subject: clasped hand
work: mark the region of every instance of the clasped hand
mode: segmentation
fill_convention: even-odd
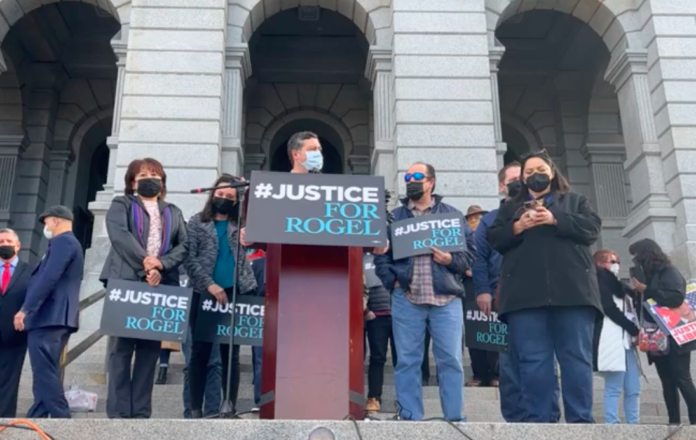
[[[557,222],[552,212],[542,206],[538,206],[534,209],[531,209],[523,213],[519,220],[516,223],[521,231],[527,230],[540,225],[555,225]]]

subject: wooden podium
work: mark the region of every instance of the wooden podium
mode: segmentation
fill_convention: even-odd
[[[363,360],[364,354],[362,248],[346,247],[267,244],[266,249],[266,289],[260,415],[264,419],[309,419],[340,420],[351,414],[356,420],[364,417],[364,383]]]

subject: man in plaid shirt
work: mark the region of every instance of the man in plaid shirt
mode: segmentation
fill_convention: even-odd
[[[461,252],[446,252],[431,247],[432,254],[394,260],[389,247],[375,257],[376,272],[385,287],[392,292],[392,324],[398,360],[395,372],[395,384],[400,417],[409,420],[422,420],[424,415],[420,371],[424,353],[425,333],[427,325],[433,341],[433,353],[436,362],[442,407],[445,419],[452,421],[462,421],[464,374],[462,364],[463,299],[464,295],[463,279],[465,271],[471,267],[475,256],[475,247],[473,234],[466,222],[462,221],[468,249]],[[431,165],[419,162],[410,167],[405,176],[407,198],[402,199],[402,205],[392,211],[395,221],[429,214],[460,212],[455,208],[442,202],[442,197],[433,194],[436,182],[435,170]]]

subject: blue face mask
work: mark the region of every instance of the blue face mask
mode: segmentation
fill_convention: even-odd
[[[307,151],[306,154],[306,160],[301,165],[308,171],[320,171],[323,167],[323,154],[319,151]]]

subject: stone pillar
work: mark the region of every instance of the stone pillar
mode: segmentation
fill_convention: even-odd
[[[625,169],[629,174],[633,204],[623,233],[632,242],[642,238],[651,238],[658,242],[666,252],[671,252],[674,247],[672,237],[675,231],[676,213],[667,192],[663,171],[660,144],[658,140],[648,78],[647,53],[625,50],[608,69],[605,79],[616,88],[620,109],[626,153]]]
[[[423,1],[393,1],[395,101],[395,145],[399,178],[414,161],[427,161],[437,169],[437,193],[445,197],[445,201],[462,210],[473,204],[492,210],[498,206],[496,131],[493,112],[494,94],[491,88],[491,68],[484,1],[427,0]],[[405,189],[402,179],[398,179],[401,195]]]
[[[589,164],[589,170],[591,181],[591,198],[594,202],[595,208],[602,219],[602,233],[596,247],[612,249],[618,252],[621,257],[622,261],[629,261],[628,243],[623,234],[628,214],[628,205],[626,200],[624,162],[625,158],[625,147],[621,144],[605,144],[595,143],[591,137],[582,148],[582,153]],[[628,275],[628,269],[629,265],[625,265],[625,274]]]
[[[696,143],[696,115],[693,104],[696,100],[696,69],[693,64],[696,57],[696,1],[650,0],[651,18],[650,25],[644,32],[649,32],[649,71],[651,98],[655,111],[656,131],[661,153],[662,167],[668,193],[676,214],[675,234],[671,237],[671,258],[687,279],[696,277],[696,187],[693,182],[696,169],[694,150]],[[631,187],[636,183],[631,179]]]
[[[116,64],[118,69],[111,134],[106,141],[109,151],[109,162],[107,179],[102,191],[97,192],[95,200],[89,203],[88,207],[93,216],[93,227],[91,245],[86,251],[85,258],[85,273],[81,289],[81,298],[87,297],[103,287],[98,278],[110,248],[110,244],[105,225],[105,217],[114,196],[114,189],[117,163],[118,137],[120,126],[126,70],[127,42],[120,40],[112,40],[111,45],[117,60]],[[94,306],[89,309],[89,316],[82,317],[81,322],[85,335],[89,335],[99,325],[97,313],[92,310],[100,307]]]
[[[234,175],[240,175],[244,170],[244,156],[242,150],[243,119],[244,99],[243,100],[245,82],[251,73],[251,65],[248,47],[245,43],[234,46],[227,46],[225,56],[225,69],[223,99],[223,111],[221,161],[222,171]]]
[[[21,258],[32,263],[37,262],[41,257],[47,243],[42,234],[43,227],[36,222],[36,216],[46,208],[46,200],[48,192],[49,160],[49,155],[53,140],[53,134],[60,95],[55,89],[48,87],[48,82],[41,85],[48,88],[39,88],[30,91],[26,113],[26,129],[28,138],[27,147],[21,154],[18,171],[16,203],[12,212],[12,223],[22,243]]]
[[[386,189],[393,191],[397,189],[396,182],[397,175],[395,166],[394,135],[394,87],[392,71],[392,50],[389,48],[371,47],[368,56],[366,75],[371,82],[373,95],[372,99],[374,136],[374,148],[372,152],[370,161],[373,174],[384,176]]]
[[[25,136],[19,135],[0,135],[0,228],[11,227],[11,213],[17,185],[15,184],[19,178],[17,171],[18,160],[23,151],[26,147]]]
[[[48,191],[46,199],[46,207],[63,204],[63,199],[69,168],[74,158],[71,150],[59,150],[57,151],[50,151],[49,156],[49,170]]]
[[[262,153],[245,153],[244,168],[245,171],[244,174],[247,179],[249,179],[252,171],[263,170],[266,162],[266,155]]]
[[[505,48],[501,46],[494,46],[489,49],[490,71],[492,102],[493,119],[495,131],[496,151],[496,161],[498,169],[502,169],[504,165],[504,156],[507,151],[507,145],[503,140],[502,120],[500,102],[500,97],[498,79],[499,64],[505,52]]]

